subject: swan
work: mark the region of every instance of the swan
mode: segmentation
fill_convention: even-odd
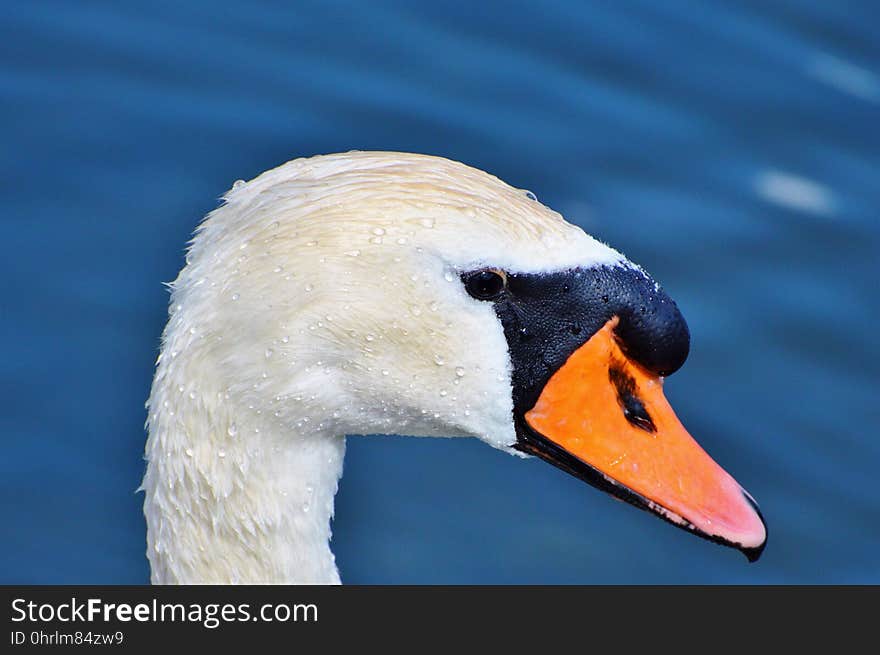
[[[153,583],[280,583],[339,584],[340,576],[330,545],[334,498],[343,467],[346,435],[388,434],[477,438],[498,449],[522,457],[535,456],[679,527],[757,558],[766,541],[766,528],[755,501],[688,435],[662,394],[663,379],[681,366],[689,351],[689,330],[676,305],[643,269],[562,218],[531,195],[479,170],[440,157],[388,152],[349,152],[294,160],[234,186],[194,232],[183,269],[171,286],[170,306],[149,399],[143,483],[148,555]]]

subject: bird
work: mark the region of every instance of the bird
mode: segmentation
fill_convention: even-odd
[[[607,493],[705,539],[740,550],[752,561],[759,557],[768,538],[765,522],[754,499],[697,444],[680,422],[663,394],[664,380],[684,363],[690,347],[690,331],[676,303],[646,271],[540,202],[533,193],[511,186],[487,172],[442,157],[407,153],[354,151],[295,159],[245,182],[238,180],[195,230],[182,270],[170,285],[170,303],[147,407],[143,509],[153,584],[340,584],[342,579],[330,545],[335,496],[342,473],[346,438],[376,434],[476,438],[507,454],[541,459]]]

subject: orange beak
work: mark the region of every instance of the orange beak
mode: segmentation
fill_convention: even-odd
[[[614,330],[619,320],[615,317],[574,353],[546,384],[533,408],[524,414],[527,425],[550,444],[540,446],[533,444],[523,448],[570,470],[579,462],[601,475],[598,486],[632,503],[654,512],[672,523],[712,540],[739,548],[753,561],[758,558],[766,540],[766,528],[754,502],[735,480],[707,454],[683,427],[663,394],[663,378],[648,371],[627,357],[614,337]]]

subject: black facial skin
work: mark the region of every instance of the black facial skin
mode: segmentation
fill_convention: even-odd
[[[518,441],[514,448],[539,457],[598,488],[635,506],[657,514],[649,500],[612,480],[530,428],[524,417],[534,406],[548,381],[573,353],[616,315],[620,320],[614,332],[622,349],[629,358],[658,375],[666,376],[678,370],[687,358],[690,342],[688,327],[675,302],[642,270],[627,266],[599,266],[542,274],[517,274],[485,269],[463,273],[461,277],[467,291],[478,300],[492,303],[504,329],[513,367],[513,392],[514,420]],[[610,381],[616,389],[622,412],[632,424],[647,431],[654,431],[654,424],[623,370],[612,367],[609,371]],[[703,533],[691,524],[681,525],[669,522],[711,541],[738,548],[751,561],[757,560],[764,548],[749,549]]]
[[[585,343],[615,315],[620,319],[616,334],[625,353],[644,367],[660,375],[669,375],[683,364],[688,354],[690,341],[687,325],[673,300],[655,285],[654,281],[641,270],[624,266],[602,266],[593,268],[578,268],[547,274],[506,274],[506,284],[491,298],[475,297],[492,302],[504,329],[513,364],[514,409],[516,414],[523,415],[533,407],[549,379],[581,345]],[[496,287],[485,279],[491,268],[462,274],[462,279],[468,292]]]

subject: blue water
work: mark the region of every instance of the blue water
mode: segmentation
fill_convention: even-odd
[[[880,350],[877,345],[880,232],[880,12],[872,2],[605,3],[285,2],[9,2],[0,5],[0,176],[3,236],[0,383],[0,583],[142,583],[148,580],[141,495],[144,408],[168,298],[161,282],[175,278],[190,231],[236,178],[248,178],[293,157],[354,149],[416,150],[461,160],[536,192],[542,201],[644,265],[675,297],[689,321],[694,341],[689,362],[667,384],[667,393],[688,428],[759,500],[770,527],[770,543],[760,563],[697,539],[609,498],[542,462],[515,460],[473,440],[351,438],[333,532],[344,581],[355,583],[880,583]]]

